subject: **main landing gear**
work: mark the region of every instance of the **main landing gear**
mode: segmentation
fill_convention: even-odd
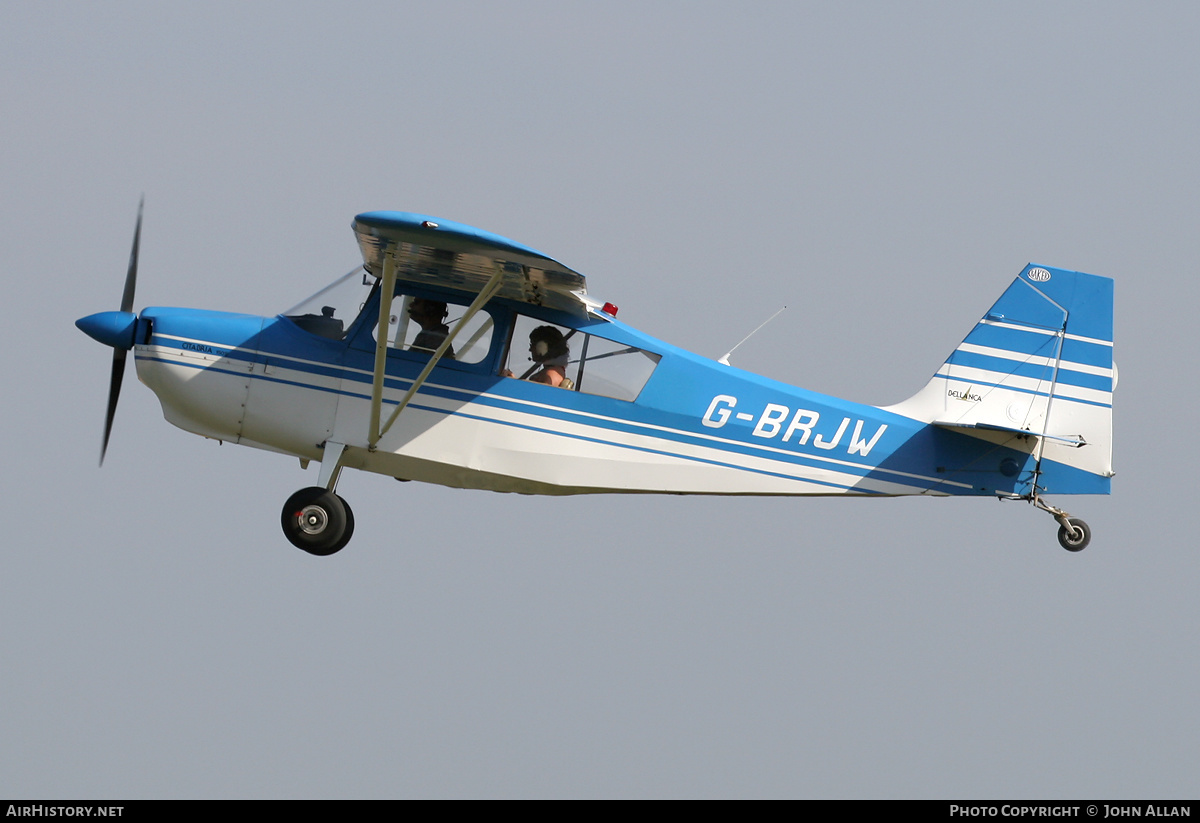
[[[334,492],[340,473],[346,445],[338,442],[328,441],[318,445],[323,450],[318,485],[299,490],[288,499],[281,512],[281,525],[287,539],[295,546],[313,555],[328,556],[340,551],[351,539],[354,529],[354,516],[349,504]],[[301,467],[306,468],[309,460],[301,458]]]
[[[354,531],[354,517],[351,509],[344,499],[333,492],[321,487],[307,487],[294,493],[284,505],[281,516],[282,528],[289,541],[297,547],[313,555],[326,556],[336,553],[348,543]]]

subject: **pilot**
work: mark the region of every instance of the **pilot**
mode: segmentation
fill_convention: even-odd
[[[574,388],[574,382],[566,376],[566,367],[569,361],[569,347],[564,336],[560,330],[552,326],[546,325],[535,328],[530,334],[530,358],[536,365],[523,379],[569,390]],[[501,374],[507,377],[514,377],[513,373],[506,369]]]
[[[435,352],[449,334],[449,327],[443,322],[448,312],[446,302],[414,297],[408,307],[409,317],[420,325],[421,329],[409,347],[410,350],[425,351],[430,353]],[[454,359],[453,347],[449,347],[444,354],[445,358]]]

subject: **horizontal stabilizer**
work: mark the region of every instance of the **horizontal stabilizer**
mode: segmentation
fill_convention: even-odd
[[[1009,426],[1003,426],[983,423],[973,424],[956,424],[936,422],[935,425],[949,430],[964,429],[972,429],[1004,432],[1026,436],[1043,438],[1066,444],[1076,448],[1089,445],[1082,435],[1073,435],[1069,436],[1035,433],[1030,431]]]

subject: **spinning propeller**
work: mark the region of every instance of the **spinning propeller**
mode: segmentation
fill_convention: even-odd
[[[119,311],[100,312],[77,320],[76,326],[97,341],[113,347],[114,351],[112,365],[108,400],[100,460],[102,466],[111,432],[113,420],[122,382],[127,353],[133,347],[138,315],[132,313],[135,292],[144,196],[140,202],[129,264]]]

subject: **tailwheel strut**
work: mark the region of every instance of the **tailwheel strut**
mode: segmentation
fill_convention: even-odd
[[[1066,511],[1050,504],[1041,497],[1036,489],[1030,494],[1023,495],[1011,494],[999,494],[998,498],[1002,500],[1023,500],[1032,504],[1039,509],[1052,515],[1059,524],[1058,541],[1063,548],[1072,552],[1080,552],[1089,545],[1091,538],[1091,529],[1085,521],[1079,518],[1073,517]]]
[[[1068,512],[1050,504],[1044,500],[1035,492],[1030,498],[1030,502],[1038,508],[1051,514],[1060,525],[1058,532],[1058,541],[1063,548],[1072,552],[1080,552],[1089,545],[1091,537],[1091,530],[1087,523],[1082,519],[1070,516]]]

